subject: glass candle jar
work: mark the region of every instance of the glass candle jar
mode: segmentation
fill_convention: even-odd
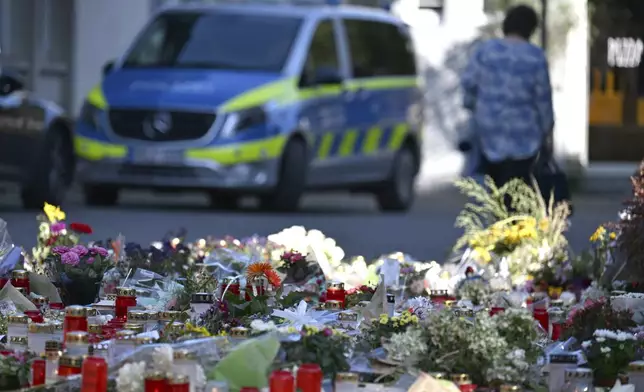
[[[101,342],[93,345],[93,355],[95,356],[104,358],[108,362],[110,358],[109,355],[108,344],[105,342]]]
[[[490,308],[489,313],[490,316],[495,316],[493,315],[501,313],[505,311],[505,309],[504,307],[496,306]]]
[[[146,374],[144,380],[144,392],[167,392],[168,383],[167,376],[165,373],[158,371],[152,371],[147,373]]]
[[[45,385],[46,381],[46,360],[42,358],[37,358],[32,361],[31,366],[31,370],[30,385],[31,387]]]
[[[295,391],[295,378],[291,372],[286,370],[276,370],[271,373],[269,380],[269,392],[291,392]],[[336,392],[338,392],[337,387],[336,388]]]
[[[65,314],[63,326],[63,335],[66,336],[68,332],[77,331],[87,332],[88,325],[87,314],[87,308],[83,306],[73,305],[65,308]]]
[[[30,290],[29,273],[24,270],[13,270],[11,277],[11,284],[17,289],[23,289],[25,295],[30,295]]]
[[[393,294],[388,294],[390,293],[386,294],[386,310],[388,317],[392,317],[394,316],[395,308],[395,295]]]
[[[77,331],[70,331],[65,336],[65,345],[66,353],[73,355],[87,355],[89,348],[89,335],[87,332]]]
[[[149,312],[137,310],[129,310],[127,314],[127,324],[140,324],[143,328],[144,332],[149,331],[146,324],[149,318]]]
[[[4,288],[4,287],[10,280],[9,278],[5,277],[0,277],[0,289]]]
[[[16,336],[28,336],[28,329],[29,317],[23,314],[17,314],[8,316],[7,321],[7,337]]]
[[[476,385],[473,384],[471,379],[468,374],[455,374],[451,376],[451,381],[458,387],[461,392],[474,392],[476,389]]]
[[[564,385],[566,380],[565,375],[567,369],[573,369],[577,367],[578,359],[574,353],[568,352],[563,352],[555,354],[550,354],[548,358],[548,377],[547,379],[549,391],[560,391]]]
[[[109,352],[110,362],[113,362],[122,357],[128,355],[136,349],[136,341],[135,339],[136,333],[132,331],[125,330],[121,330],[116,332],[114,339],[109,347]]]
[[[45,347],[46,373],[46,383],[51,384],[56,382],[58,378],[58,374],[59,360],[62,354],[62,348],[60,342],[55,340],[53,341],[47,341]]]
[[[552,307],[548,309],[549,328],[548,331],[548,335],[552,341],[557,341],[561,338],[566,317],[565,313],[562,308],[556,307]]]
[[[37,310],[26,310],[25,309],[24,314],[28,316],[32,322],[37,323],[42,323],[44,322],[44,318],[40,310],[39,309]]]
[[[320,392],[322,386],[323,374],[319,364],[306,363],[299,366],[297,370],[296,383],[296,387],[298,391],[305,392]]]
[[[108,366],[106,361],[104,358],[95,356],[89,356],[83,361],[81,375],[82,373],[81,386],[81,392],[103,392],[107,391],[108,381]]]
[[[269,283],[268,284],[268,279],[262,276],[263,277],[258,277],[254,278],[247,283],[245,293],[245,297],[248,302],[253,298],[259,296],[264,296],[268,287]]]
[[[166,326],[163,330],[163,334],[172,340],[173,340],[181,336],[185,331],[185,325],[184,323],[175,321],[171,323],[166,325]]]
[[[429,372],[428,375],[436,380],[443,380],[448,381],[449,379],[448,374],[443,372]]]
[[[593,383],[593,373],[591,369],[583,368],[573,368],[565,370],[565,383],[561,390],[563,392],[594,392],[595,390]]]
[[[332,300],[333,301],[340,301],[343,308],[345,303],[346,297],[346,292],[344,287],[344,283],[340,282],[328,282],[327,285],[326,297],[326,301]]]
[[[230,337],[232,338],[241,339],[245,339],[249,337],[249,331],[247,328],[243,327],[232,327],[230,331]]]
[[[89,342],[90,344],[94,344],[98,343],[104,339],[102,339],[103,331],[103,327],[101,324],[95,323],[89,323],[88,326]]]
[[[54,328],[53,324],[47,323],[33,323],[28,326],[28,340],[29,350],[35,353],[40,354],[44,353],[46,348],[46,342],[54,339]]]
[[[335,392],[357,392],[359,383],[359,376],[357,373],[345,372],[340,373],[336,374],[335,381]]]
[[[59,321],[55,321],[50,323],[54,326],[54,336],[53,340],[58,340],[59,342],[63,342],[64,340],[64,323]]]
[[[171,375],[168,380],[168,392],[190,392],[191,384],[188,377],[184,375]]]
[[[49,308],[53,310],[63,311],[64,309],[65,308],[63,303],[61,302],[50,302],[49,304]]]
[[[228,295],[229,293],[235,296],[240,296],[241,294],[241,289],[240,285],[236,279],[235,278],[227,277],[229,278],[224,278],[223,282],[221,285],[220,292],[221,290],[221,295]]]
[[[548,333],[549,329],[549,318],[547,310],[543,308],[534,308],[533,311],[533,318],[536,320],[546,333]]]
[[[27,336],[10,336],[8,340],[9,345],[9,349],[13,350],[15,352],[23,352],[28,351],[28,340]]]
[[[117,287],[116,290],[115,313],[115,318],[123,321],[127,321],[127,317],[128,309],[137,305],[136,296],[136,291],[134,288],[126,287]]]
[[[124,324],[123,329],[133,331],[138,334],[145,332],[144,324],[128,322]]]
[[[214,302],[214,295],[211,293],[196,293],[191,296],[190,309],[190,318],[193,322],[197,322],[200,316],[200,315],[204,313],[210,309]]]
[[[90,307],[86,307],[86,311],[88,323],[91,324],[100,324],[101,321],[96,308]]]
[[[356,330],[358,326],[358,320],[359,316],[357,312],[351,311],[345,311],[338,314],[338,321],[341,327],[345,329],[352,330]]]
[[[342,301],[336,300],[329,300],[327,299],[324,304],[324,309],[327,310],[340,310],[343,308],[343,304]]]
[[[189,392],[195,392],[198,380],[198,364],[194,355],[192,355],[188,350],[175,350],[173,353],[173,365],[172,370],[174,374],[186,376],[189,382]]]
[[[445,303],[449,298],[447,290],[430,290],[430,298],[432,302],[439,304]]]
[[[499,389],[499,392],[521,392],[523,389],[520,385],[506,384],[502,384]]]
[[[58,375],[60,378],[64,378],[72,376],[81,374],[82,369],[83,357],[82,355],[71,355],[66,353],[61,356],[59,360]]]
[[[154,344],[156,343],[156,341],[153,337],[149,336],[137,336],[135,340],[136,340],[136,345],[138,346]]]

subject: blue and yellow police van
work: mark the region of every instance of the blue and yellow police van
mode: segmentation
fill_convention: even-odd
[[[75,128],[74,143],[77,161],[77,177],[83,187],[87,204],[114,205],[122,188],[207,191],[214,205],[232,208],[242,196],[257,196],[263,208],[278,211],[295,210],[304,191],[341,190],[374,194],[383,211],[408,210],[414,199],[414,183],[420,167],[423,100],[412,41],[406,25],[387,11],[371,7],[315,5],[210,4],[176,6],[157,12],[121,58],[104,66],[102,81],[88,94]]]

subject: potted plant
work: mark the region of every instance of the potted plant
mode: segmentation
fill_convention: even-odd
[[[621,372],[627,369],[629,363],[635,359],[636,352],[641,345],[634,335],[630,333],[621,331],[613,331],[602,329],[598,329],[594,333],[592,338],[582,343],[582,347],[586,355],[589,367],[593,370],[594,382],[595,386],[607,388],[612,388]]]

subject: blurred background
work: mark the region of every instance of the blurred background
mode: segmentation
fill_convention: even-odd
[[[337,240],[348,254],[374,255],[399,249],[422,259],[443,259],[457,233],[451,226],[464,201],[448,184],[458,176],[472,174],[476,159],[457,150],[458,143],[467,133],[467,114],[463,108],[458,79],[475,41],[497,35],[504,10],[514,4],[527,3],[537,8],[545,22],[537,36],[535,42],[545,47],[550,61],[556,113],[555,154],[574,183],[576,212],[572,226],[572,243],[581,246],[597,224],[614,218],[630,188],[629,178],[644,155],[644,73],[641,65],[644,31],[644,2],[636,0],[398,0],[392,3],[362,1],[363,6],[385,8],[409,25],[414,40],[419,70],[425,79],[426,126],[423,133],[424,160],[417,184],[418,197],[414,208],[405,214],[384,214],[376,210],[372,198],[352,195],[311,195],[306,198],[300,211],[293,214],[268,214],[251,210],[211,212],[203,195],[160,195],[147,192],[127,192],[115,208],[86,208],[77,192],[69,194],[64,205],[69,220],[92,224],[97,238],[114,237],[121,231],[128,239],[144,242],[157,239],[168,230],[185,227],[192,238],[208,234],[240,236],[271,233],[293,224],[319,229]],[[26,88],[38,96],[59,105],[72,118],[78,116],[85,97],[101,78],[103,64],[122,55],[151,16],[161,8],[183,2],[176,0],[0,0],[0,40],[2,67],[20,73]],[[21,209],[15,186],[6,185],[0,200],[0,217],[7,221],[15,242],[28,245],[35,243],[35,212]]]

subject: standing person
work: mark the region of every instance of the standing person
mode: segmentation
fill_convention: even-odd
[[[464,92],[464,106],[472,111],[472,125],[474,137],[479,144],[487,163],[487,172],[494,180],[498,187],[516,177],[530,183],[533,167],[541,150],[548,150],[551,142],[551,134],[554,123],[552,96],[547,60],[543,50],[529,42],[539,23],[537,14],[533,8],[521,4],[508,10],[503,23],[503,38],[485,41],[476,48],[462,76],[461,82]]]

